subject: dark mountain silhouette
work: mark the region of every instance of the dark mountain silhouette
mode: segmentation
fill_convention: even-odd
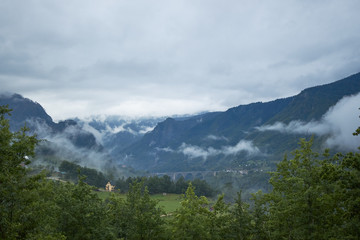
[[[46,113],[44,109],[40,104],[22,96],[19,94],[10,94],[0,94],[0,105],[8,105],[10,109],[12,109],[10,120],[10,124],[11,130],[18,130],[25,125],[24,124],[30,120],[39,121],[46,124],[50,127],[54,127],[55,124],[50,116]]]

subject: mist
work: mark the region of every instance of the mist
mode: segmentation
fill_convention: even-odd
[[[290,134],[314,134],[320,136],[328,136],[325,145],[331,148],[337,148],[348,151],[355,151],[360,145],[360,140],[354,136],[352,134],[360,124],[359,117],[360,112],[358,110],[360,106],[360,94],[348,96],[341,99],[322,116],[321,120],[317,121],[304,122],[300,121],[293,121],[288,124],[285,124],[281,122],[277,122],[272,125],[265,125],[255,128],[260,131],[277,131]]]
[[[222,146],[221,149],[216,149],[212,147],[205,148],[184,143],[183,142],[177,151],[190,158],[191,159],[200,157],[204,159],[204,160],[212,156],[221,155],[221,154],[226,156],[231,155],[235,155],[241,152],[245,152],[249,155],[259,154],[260,152],[259,150],[251,141],[241,140],[235,146],[231,146],[227,145],[226,146]]]
[[[67,126],[62,132],[55,131],[46,124],[33,119],[31,120],[26,120],[41,141],[37,149],[44,151],[51,151],[52,155],[55,155],[58,159],[73,162],[81,166],[92,168],[102,171],[106,171],[112,163],[111,159],[107,153],[97,142],[90,142],[88,146],[79,146],[75,143],[78,137],[84,135],[89,135],[90,133],[86,131],[78,125]],[[40,154],[36,158],[34,164],[41,164],[47,161],[46,156]],[[60,162],[56,163],[60,165]]]

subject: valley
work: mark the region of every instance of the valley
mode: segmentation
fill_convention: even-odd
[[[268,191],[267,173],[274,170],[278,162],[297,147],[300,138],[309,139],[313,136],[315,150],[321,151],[327,148],[337,151],[355,150],[358,144],[351,140],[351,129],[355,128],[357,123],[356,111],[358,107],[360,87],[360,72],[348,77],[326,85],[309,88],[294,96],[267,102],[252,103],[231,108],[226,111],[202,113],[198,115],[132,119],[119,116],[95,116],[84,119],[73,118],[55,123],[40,104],[14,93],[0,96],[0,105],[9,105],[13,110],[9,119],[12,130],[19,129],[24,124],[43,141],[38,144],[32,166],[39,169],[44,168],[51,172],[56,172],[65,160],[83,167],[101,172],[107,180],[114,181],[118,179],[138,176],[169,175],[174,182],[181,176],[191,180],[199,178],[211,183],[218,192],[227,191],[231,200],[237,190],[241,189],[248,200],[251,193],[259,190]],[[345,118],[339,118],[344,114],[353,114]]]

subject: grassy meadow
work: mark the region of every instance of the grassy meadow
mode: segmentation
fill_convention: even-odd
[[[162,207],[168,215],[169,212],[170,213],[174,212],[180,205],[181,199],[181,195],[179,194],[165,194],[167,195],[159,194],[153,194],[155,195],[150,195],[152,199],[153,199],[158,201],[158,205]],[[97,195],[103,200],[105,200],[111,196],[111,194],[115,194],[121,197],[126,198],[126,194],[122,194],[114,192],[112,193],[104,191],[96,191]]]

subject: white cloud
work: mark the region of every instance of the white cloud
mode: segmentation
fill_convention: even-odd
[[[227,138],[224,136],[209,135],[205,137],[205,140],[216,141],[229,141],[228,138]]]
[[[331,82],[359,71],[360,59],[360,25],[355,23],[360,22],[360,2],[356,0],[332,1],[238,1],[232,0],[224,2],[214,1],[151,1],[146,0],[132,1],[87,1],[5,0],[0,2],[0,82],[2,90],[19,93],[42,104],[50,115],[57,120],[78,116],[82,117],[95,114],[143,116],[155,115],[159,116],[221,110],[241,104],[290,96],[309,86]]]
[[[110,160],[109,155],[105,152],[100,151],[96,149],[92,149],[85,147],[79,147],[74,145],[74,144],[70,139],[74,136],[79,136],[79,134],[84,133],[84,129],[78,126],[67,126],[62,133],[54,133],[49,126],[44,123],[39,122],[35,120],[27,119],[28,123],[32,126],[40,139],[45,139],[51,143],[51,148],[55,153],[59,157],[64,160],[70,161],[74,161],[79,165],[97,169],[99,170],[103,170],[107,169]]]
[[[206,159],[207,157],[216,155],[220,154],[219,150],[217,150],[211,147],[205,149],[198,146],[189,145],[189,144],[184,143],[179,147],[178,152],[179,152],[190,158],[196,158],[200,157]]]
[[[85,122],[82,127],[83,129],[84,130],[89,132],[93,134],[96,139],[97,142],[102,145],[103,143],[103,139],[105,135],[105,133],[96,129],[89,125],[89,123]]]
[[[351,135],[360,124],[359,116],[360,114],[358,110],[360,106],[360,94],[343,98],[326,112],[320,121],[313,121],[306,123],[299,121],[293,121],[286,125],[285,123],[278,122],[272,125],[265,125],[256,128],[260,131],[277,131],[285,133],[308,134],[325,135],[329,135],[326,144],[330,147],[339,147],[348,150],[356,150],[360,145],[359,139]]]
[[[226,155],[234,155],[242,151],[244,151],[248,153],[249,155],[258,154],[260,153],[259,149],[256,146],[255,147],[251,141],[240,140],[235,146],[227,146],[222,148],[222,152]]]
[[[235,155],[241,152],[245,152],[249,155],[260,154],[260,153],[259,149],[255,146],[254,146],[252,142],[244,140],[240,140],[235,146],[222,146],[221,149],[216,149],[212,147],[204,148],[197,146],[191,145],[184,143],[178,148],[178,152],[182,153],[190,158],[196,158],[200,157],[204,159],[206,159],[209,157],[223,154],[224,155]]]
[[[157,126],[151,126],[153,127],[147,126],[141,126],[141,131],[140,129],[139,134],[145,134],[153,130],[155,130],[153,129]]]
[[[168,147],[164,148],[155,147],[157,148],[154,148],[158,151],[169,152],[174,152],[174,150]]]

